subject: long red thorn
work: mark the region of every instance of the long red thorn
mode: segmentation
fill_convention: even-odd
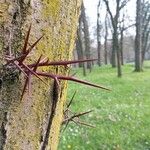
[[[29,51],[30,52],[39,42],[44,36],[43,34],[42,36],[35,41],[27,51]]]
[[[96,59],[82,59],[84,60],[80,60],[66,61],[60,61],[54,62],[50,62],[46,65],[65,65],[63,66],[71,64],[80,63],[92,61],[98,60]]]
[[[75,96],[77,91],[75,91],[70,101],[67,106],[67,110],[69,108]]]
[[[33,71],[36,71],[39,65],[39,63],[42,57],[42,54],[37,61],[35,67],[34,65]]]
[[[22,91],[21,100],[22,100],[27,86],[28,82],[28,78],[26,78],[23,90]]]
[[[57,77],[58,79],[67,80],[76,82],[87,85],[92,86],[98,88],[99,88],[110,91],[111,90],[102,86],[91,83],[83,80],[80,80],[76,78],[72,77],[58,76]]]
[[[23,62],[27,56],[38,43],[43,37],[45,35],[43,35],[38,39],[36,39],[38,40],[34,42],[30,47],[29,49],[28,47],[28,51],[27,49],[26,52],[24,56],[21,60],[21,62]]]
[[[23,55],[20,56],[15,58],[11,58],[11,56],[8,60],[8,58],[4,58],[7,60],[6,66],[7,65],[14,62],[15,61],[16,61],[20,62],[20,58],[21,59],[25,56]]]
[[[49,61],[39,63],[38,67],[39,66],[53,66],[51,65],[55,66],[60,65],[65,66],[70,64],[81,63],[85,62],[94,61],[98,59],[86,59],[84,60],[80,60],[66,61],[58,61],[54,62],[56,61],[52,62],[47,62]],[[30,68],[34,67],[36,64],[35,63],[27,66],[31,67]]]
[[[24,64],[22,64],[24,67],[25,68],[32,74],[33,74],[44,83],[47,85],[47,84],[44,80],[40,78],[36,72],[35,72],[30,68],[26,65]]]
[[[49,58],[46,57],[44,58],[39,62],[42,63],[48,63],[49,62]]]
[[[70,77],[63,76],[51,74],[50,73],[36,72],[39,76],[49,77],[55,79],[56,78],[62,80],[66,80],[76,82],[87,85],[92,86],[98,88],[99,88],[110,91],[110,89],[104,87],[99,85],[93,84],[89,82],[77,79],[78,78]]]
[[[41,72],[37,72],[36,71],[37,75],[45,77],[47,77],[51,78],[55,80],[57,77],[56,75],[48,73]]]
[[[29,37],[31,29],[31,24],[30,26],[27,33],[25,40],[24,46],[22,50],[22,54],[26,54],[27,47],[29,39]]]
[[[15,62],[14,63],[21,72],[27,77],[28,77],[24,70]]]

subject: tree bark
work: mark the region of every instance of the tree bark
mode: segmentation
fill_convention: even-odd
[[[76,48],[77,56],[78,60],[82,60],[83,58],[83,51],[82,44],[80,40],[80,38],[77,34],[76,44]],[[79,63],[79,65],[78,66],[82,68],[83,67],[83,63]],[[79,32],[78,30],[77,32]]]
[[[137,6],[136,10],[137,8],[136,13],[136,30],[135,45],[135,70],[136,72],[140,72],[142,71],[141,58],[141,32],[142,34],[141,29],[141,15],[142,17],[141,10],[141,0],[137,0],[137,2],[136,6],[137,4],[136,8]]]
[[[149,14],[150,10],[150,2],[142,2],[142,24],[141,22],[142,26],[141,24],[142,28],[142,32],[141,43],[142,43],[141,45],[142,49],[141,47],[142,54],[141,59],[142,59],[141,61],[143,67],[143,63],[145,58],[145,53],[146,53],[150,43],[149,41],[150,37],[150,29],[149,31],[150,25],[150,12]]]
[[[84,3],[82,3],[81,12],[81,16],[83,24],[84,39],[85,41],[85,51],[86,59],[90,59],[91,58],[90,45],[90,37],[88,23],[86,16],[85,10]],[[87,62],[87,67],[91,72],[92,67],[92,63],[91,62]]]
[[[99,13],[100,6],[100,2],[101,2],[100,0],[97,6],[97,47],[98,61],[98,65],[101,66],[101,32],[100,34],[101,30],[100,19],[100,11]]]
[[[120,77],[122,76],[121,63],[121,58],[119,46],[118,35],[117,31],[115,30],[114,29],[113,38],[113,45],[116,49],[117,57],[117,76]],[[117,29],[117,28],[116,27],[116,29]]]
[[[22,47],[24,39],[30,24],[32,23],[30,41],[29,46],[42,35],[45,35],[33,51],[31,55],[26,63],[33,62],[38,59],[41,54],[47,57],[52,61],[57,60],[66,60],[70,59],[74,44],[81,1],[79,0],[75,1],[69,0],[68,1],[62,0],[54,0],[50,1],[42,0],[31,0],[21,1],[15,0],[13,1],[0,1],[0,11],[2,12],[0,16],[0,150],[32,150],[41,149],[46,132],[48,123],[48,119],[51,112],[51,108],[52,102],[55,97],[53,89],[53,80],[49,79],[44,79],[48,86],[42,83],[35,77],[32,78],[32,90],[30,95],[26,91],[22,100],[20,100],[25,80],[23,75],[18,70],[11,67],[5,67],[6,63],[4,57],[9,54],[10,55],[19,56]],[[58,101],[54,117],[51,126],[46,149],[56,150],[59,140],[59,135],[61,124],[63,117],[63,109],[66,97],[66,82],[61,82],[58,97]],[[43,67],[42,71],[66,75],[68,74],[68,69],[65,67]]]
[[[81,27],[80,24],[77,30],[77,36],[76,47],[78,55],[78,59],[79,59],[83,60],[84,58],[84,53],[82,41],[82,39],[81,35],[82,37],[81,32]],[[82,63],[78,65],[82,65],[81,66],[83,69],[83,75],[86,76],[86,70],[85,63]]]
[[[106,66],[108,63],[108,49],[107,51],[108,45],[108,12],[105,17],[105,36],[104,49],[104,60]]]
[[[113,33],[112,37],[113,35],[112,50],[112,57],[111,59],[112,67],[116,67],[116,54],[117,56],[117,73],[118,77],[121,77],[122,75],[121,64],[120,51],[119,47],[118,32],[118,28],[120,13],[121,9],[123,9],[126,5],[129,0],[125,0],[121,1],[120,0],[116,0],[116,11],[114,17],[112,11],[110,10],[109,1],[107,0],[103,0],[105,3],[107,10],[107,11],[109,14],[111,21],[113,29]]]
[[[121,61],[121,65],[124,65],[124,58],[123,53],[123,49],[124,35],[124,30],[122,28],[120,35],[120,49]]]

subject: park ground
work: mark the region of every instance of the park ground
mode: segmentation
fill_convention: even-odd
[[[60,139],[59,150],[124,150],[150,150],[150,62],[147,62],[143,65],[145,66],[143,72],[139,73],[134,72],[134,64],[126,64],[123,68],[123,78],[117,78],[116,69],[111,68],[111,66],[94,67],[91,73],[90,73],[84,78],[82,74],[82,69],[72,69],[72,72],[77,72],[77,77],[95,83],[102,85],[111,89],[112,91],[110,92],[103,90],[90,87],[84,85],[80,85],[75,83],[69,82],[68,91],[68,101],[72,98],[73,92],[77,90],[77,94],[75,95],[74,99],[70,108],[73,112],[82,112],[90,110],[94,111],[80,119],[85,122],[94,126],[94,128],[78,125],[72,122],[68,125],[66,130],[62,129]]]

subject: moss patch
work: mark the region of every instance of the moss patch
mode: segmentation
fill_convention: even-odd
[[[42,12],[45,18],[49,17],[49,16],[53,18],[54,19],[56,19],[59,13],[60,7],[60,0],[43,0],[43,5],[44,3],[43,7],[43,11]]]

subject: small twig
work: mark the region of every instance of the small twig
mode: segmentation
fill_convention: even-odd
[[[63,123],[68,122],[66,121],[70,121],[75,118],[78,118],[92,112],[94,110],[89,110],[91,111],[82,112],[74,115],[64,120]]]
[[[77,92],[78,91],[75,91],[70,101],[67,106],[68,109],[72,103],[75,96]]]
[[[96,127],[92,125],[84,122],[78,121],[76,122],[79,124],[83,125],[94,128]]]

